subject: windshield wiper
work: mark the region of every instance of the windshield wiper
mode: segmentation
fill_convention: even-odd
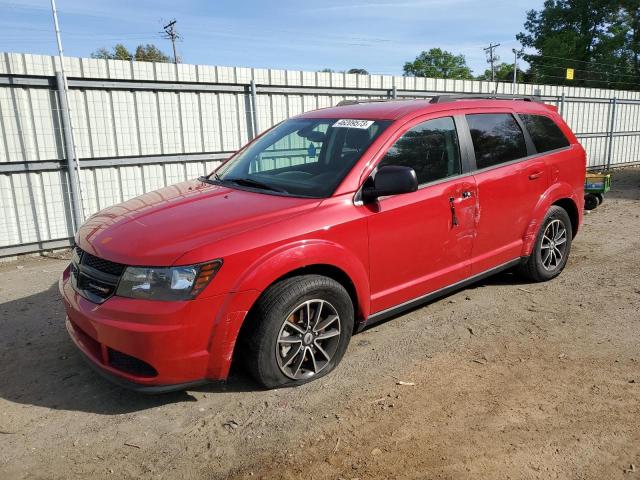
[[[238,185],[272,191],[280,193],[289,194],[286,190],[272,186],[262,182],[248,178],[221,178],[218,173],[214,172],[211,175],[198,177],[200,181],[211,184],[216,184],[233,183]]]
[[[213,173],[207,176],[202,176],[197,179],[200,181],[206,183],[213,184],[222,183],[223,180],[221,178],[216,172],[213,172]],[[210,178],[213,177],[213,180]]]
[[[253,179],[247,178],[225,178],[219,180],[222,182],[229,182],[234,183],[238,185],[245,186],[267,190],[288,194],[286,190],[276,187],[267,184]]]

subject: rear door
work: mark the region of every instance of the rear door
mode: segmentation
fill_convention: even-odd
[[[473,240],[476,189],[474,178],[461,152],[456,125],[459,119],[447,116],[414,121],[398,133],[378,165],[401,165],[413,167],[418,177],[419,189],[415,192],[381,198],[375,203],[361,206],[368,218],[370,263],[371,312],[376,313],[411,300],[466,278],[470,273],[470,259]]]
[[[527,132],[517,115],[510,111],[486,111],[470,112],[465,115],[476,168],[474,175],[478,192],[478,207],[476,221],[476,233],[472,255],[472,275],[481,273],[518,258],[521,254],[525,233],[536,205],[549,185],[549,172],[543,157],[535,156],[535,149]]]

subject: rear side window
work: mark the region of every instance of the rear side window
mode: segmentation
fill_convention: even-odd
[[[570,144],[566,137],[557,125],[551,118],[541,115],[519,114],[519,115],[530,135],[538,153],[541,153],[569,146]]]
[[[458,139],[453,118],[445,117],[424,122],[408,130],[388,151],[379,165],[398,165],[411,167],[415,170],[419,186],[420,185],[455,175],[461,174],[460,153]]]
[[[475,153],[477,168],[482,169],[528,156],[524,135],[522,131],[512,114],[475,114],[466,116],[471,135]]]

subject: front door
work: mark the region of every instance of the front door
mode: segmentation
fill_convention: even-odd
[[[378,202],[362,206],[367,212],[369,236],[371,302],[371,313],[377,313],[457,282],[470,275],[470,260],[473,242],[476,200],[475,179],[463,167],[455,121],[453,117],[441,117],[415,124],[406,130],[387,152],[378,165],[403,165],[415,168],[420,188],[415,192],[382,198]]]

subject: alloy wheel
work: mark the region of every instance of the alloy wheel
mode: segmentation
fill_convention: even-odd
[[[336,309],[332,304],[325,300],[313,299],[304,302],[296,307],[286,318],[279,332],[276,344],[276,356],[279,368],[283,374],[294,380],[306,379],[317,374],[328,366],[337,350],[341,333],[341,321]]]
[[[541,243],[541,258],[543,267],[548,271],[554,271],[561,265],[566,251],[567,239],[567,230],[563,222],[558,219],[554,219],[546,226]]]

